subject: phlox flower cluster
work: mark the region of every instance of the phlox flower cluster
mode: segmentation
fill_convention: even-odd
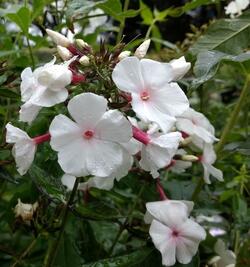
[[[15,159],[18,172],[24,176],[34,161],[37,146],[44,142],[49,141],[52,149],[57,153],[58,163],[64,172],[62,183],[71,191],[77,178],[85,176],[85,181],[79,184],[78,189],[85,191],[92,187],[109,190],[135,167],[152,175],[152,182],[159,179],[161,171],[169,170],[175,173],[185,172],[194,162],[203,165],[205,182],[210,184],[210,175],[222,182],[223,178],[222,172],[213,166],[216,156],[212,144],[217,141],[213,127],[205,116],[191,108],[188,100],[183,90],[178,86],[178,81],[189,71],[191,64],[183,57],[164,63],[145,58],[150,43],[149,39],[138,47],[133,55],[128,51],[117,51],[109,55],[109,63],[106,67],[113,90],[108,97],[104,94],[86,89],[93,75],[92,65],[96,66],[96,60],[100,60],[87,43],[79,39],[72,42],[62,35],[51,30],[46,31],[58,47],[58,53],[64,62],[56,64],[56,57],[50,62],[33,70],[26,68],[21,75],[21,99],[23,103],[20,109],[19,120],[31,124],[36,118],[42,107],[50,108],[60,103],[65,103],[68,111],[64,114],[59,114],[52,118],[48,132],[43,135],[31,138],[27,133],[8,122],[7,127],[6,142],[13,144],[12,152]],[[193,202],[169,200],[165,197],[164,200],[146,204],[145,222],[150,224],[149,233],[156,248],[161,252],[163,265],[168,266],[174,265],[176,260],[184,264],[189,263],[197,252],[199,243],[206,238],[206,231],[189,216],[193,206]],[[74,89],[84,84],[84,89],[78,94],[74,94]]]

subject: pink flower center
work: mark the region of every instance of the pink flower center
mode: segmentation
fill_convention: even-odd
[[[172,237],[175,238],[179,237],[180,233],[175,229],[173,230],[172,231]]]
[[[150,97],[149,93],[146,91],[142,91],[144,92],[141,92],[140,96],[143,101],[147,101]]]
[[[83,137],[86,139],[91,139],[93,137],[94,133],[92,130],[88,130],[84,132]]]

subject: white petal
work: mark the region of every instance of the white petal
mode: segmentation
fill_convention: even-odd
[[[215,162],[216,158],[216,154],[215,152],[212,144],[205,144],[203,153],[202,158],[202,162],[206,163],[207,164],[213,164]]]
[[[146,203],[146,207],[148,211],[153,217],[167,226],[171,228],[174,227],[176,228],[178,225],[182,225],[187,219],[188,215],[188,206],[181,201],[174,201],[166,200],[164,201],[159,201]]]
[[[112,177],[93,177],[88,180],[88,188],[94,187],[97,188],[104,190],[111,190],[113,188],[114,184],[114,178]]]
[[[194,124],[188,119],[180,117],[178,117],[176,123],[176,128],[180,131],[182,131],[190,135],[193,135],[195,133],[194,130]]]
[[[192,162],[190,162],[179,160],[175,160],[175,161],[174,165],[170,167],[170,170],[175,173],[179,173],[177,174],[185,172],[188,167],[189,169],[192,165]]]
[[[178,59],[173,59],[175,60],[170,61],[170,64],[173,69],[174,76],[173,80],[177,80],[182,78],[189,70],[191,67],[191,63],[186,61],[184,56],[183,56]]]
[[[25,102],[29,100],[37,86],[37,83],[30,67],[29,67],[27,68],[26,68],[22,71],[21,76],[22,81],[20,86],[21,92],[21,100]]]
[[[172,68],[169,64],[165,64],[149,59],[142,59],[140,62],[142,75],[144,82],[144,87],[146,88],[140,88],[143,90],[148,89],[152,90],[159,89],[172,80],[173,76]]]
[[[141,89],[142,91],[144,88],[144,84],[141,72],[140,60],[136,57],[127,57],[118,63],[115,67],[112,74],[112,78],[117,87],[121,90],[126,92],[135,93],[139,93]]]
[[[95,130],[98,137],[99,138],[103,140],[109,140],[115,142],[128,142],[132,137],[132,128],[130,123],[122,114],[122,113],[117,110],[112,110],[105,112],[105,113],[99,121],[96,126]]]
[[[190,263],[193,257],[196,253],[198,249],[198,243],[194,242],[191,240],[184,238],[180,238],[180,239],[178,242],[176,250],[176,257],[179,262],[183,264],[187,264]]]
[[[96,124],[103,115],[105,112],[107,108],[107,101],[104,97],[96,95],[92,93],[83,93],[74,97],[69,101],[68,106],[69,113],[76,122],[81,125],[88,130],[94,128]]]
[[[95,139],[89,143],[89,147],[87,149],[85,148],[87,155],[86,159],[87,163],[87,167],[90,174],[96,176],[105,177],[110,175],[116,171],[121,165],[123,160],[123,156],[122,147],[118,144],[111,142]]]
[[[26,122],[31,123],[37,116],[39,112],[42,108],[41,106],[37,106],[32,104],[32,103],[28,101],[29,102],[24,103],[21,107],[20,111],[19,112],[19,120],[23,122]]]
[[[138,153],[141,149],[142,148],[142,144],[140,142],[133,138],[132,138],[128,141],[130,142],[124,142],[120,143],[129,153],[130,155],[134,155]]]
[[[111,174],[117,179],[115,180],[120,181],[120,179],[126,176],[131,168],[133,164],[133,158],[123,147],[122,149],[122,158],[123,156],[122,162],[119,168],[113,173]]]
[[[166,226],[159,222],[155,220],[153,220],[152,224],[151,224],[149,232],[153,242],[156,248],[161,252],[162,256],[162,264],[166,266],[171,266],[175,264],[176,260],[176,245],[172,238],[171,237],[171,233],[172,231]]]
[[[20,129],[16,127],[9,123],[6,126],[6,131],[7,129],[6,136],[6,142],[9,143],[14,143],[27,140],[32,140],[27,133]]]
[[[205,240],[206,236],[206,233],[203,227],[202,227],[197,223],[190,219],[187,219],[181,226],[178,230],[181,231],[181,236],[185,238],[190,239],[194,241],[199,243],[200,241]]]
[[[207,164],[206,163],[206,167],[209,173],[214,177],[220,181],[224,181],[223,176],[223,175],[222,171],[218,169],[211,165]]]
[[[159,89],[160,90],[151,91],[151,99],[154,104],[163,112],[166,112],[168,115],[173,116],[178,116],[182,114],[183,112],[189,108],[189,102],[185,94],[182,90],[177,83],[173,83],[167,84],[166,84]]]
[[[31,103],[38,106],[47,107],[51,107],[59,103],[60,103],[64,102],[67,98],[68,97],[68,93],[67,89],[63,88],[61,90],[57,91],[52,91],[46,88],[47,87],[40,86],[32,96],[29,101]]]
[[[64,115],[60,114],[55,117],[51,123],[49,130],[51,137],[51,139],[50,144],[53,150],[60,151],[63,147],[63,146],[67,145],[74,141],[76,139],[82,138],[81,135],[81,130],[76,123],[75,123],[67,117]]]
[[[71,191],[73,189],[76,178],[77,177],[68,174],[64,174],[61,179],[62,184],[67,187],[68,190]]]

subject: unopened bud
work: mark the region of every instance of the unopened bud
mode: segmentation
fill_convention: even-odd
[[[57,48],[58,53],[63,60],[66,61],[72,58],[73,56],[73,54],[66,48],[62,46],[58,45]]]
[[[84,56],[83,56],[79,59],[79,63],[84,66],[88,66],[90,62],[89,56],[88,58],[85,54]]]
[[[120,61],[125,58],[130,56],[131,52],[129,51],[124,51],[120,53],[118,57],[119,62]]]
[[[199,157],[192,155],[182,155],[181,158],[181,160],[185,161],[194,162],[198,161],[199,159]]]
[[[83,40],[81,39],[77,39],[75,40],[78,47],[81,48],[88,48],[86,49],[90,48],[89,44]]]
[[[191,143],[192,141],[192,137],[189,136],[189,137],[183,139],[180,143],[180,145],[185,146]]]
[[[28,221],[32,220],[34,213],[38,207],[38,203],[36,201],[34,204],[30,204],[22,203],[20,199],[18,199],[18,203],[15,207],[14,211],[15,215],[15,217],[21,217],[23,221]]]
[[[136,50],[134,54],[137,58],[142,59],[140,58],[144,58],[147,53],[148,49],[150,45],[151,40],[149,39],[145,41],[136,49]]]
[[[69,39],[63,35],[55,31],[48,29],[46,29],[47,34],[48,34],[53,41],[54,42],[58,45],[65,47],[68,47],[71,43]]]

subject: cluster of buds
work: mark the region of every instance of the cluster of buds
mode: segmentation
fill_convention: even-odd
[[[150,43],[148,39],[140,45],[132,57],[130,51],[121,51],[121,47],[112,52],[106,51],[101,43],[100,52],[95,53],[87,43],[79,39],[72,43],[65,36],[50,30],[46,31],[58,47],[58,53],[65,62],[55,65],[56,59],[32,72],[31,68],[26,68],[21,75],[21,93],[23,104],[20,111],[20,120],[30,123],[34,120],[42,107],[51,107],[59,103],[67,101],[67,110],[70,117],[63,114],[56,115],[52,120],[47,133],[32,138],[25,132],[8,123],[6,141],[13,144],[13,155],[16,161],[18,171],[22,176],[27,172],[34,160],[37,146],[45,142],[49,142],[52,149],[57,152],[59,165],[65,174],[62,178],[62,183],[71,191],[75,180],[79,177],[90,177],[86,182],[79,185],[80,191],[92,187],[111,190],[115,182],[125,177],[139,160],[139,166],[142,171],[150,173],[153,179],[159,179],[161,172],[167,170],[177,173],[185,172],[194,162],[201,163],[204,169],[204,178],[206,183],[210,183],[210,175],[221,181],[223,180],[222,172],[213,166],[216,158],[213,148],[213,144],[217,139],[214,134],[214,128],[204,115],[192,109],[185,94],[177,83],[190,69],[191,65],[183,56],[168,63],[163,63],[145,58]],[[206,234],[203,228],[193,220],[188,217],[193,207],[193,202],[168,200],[164,195],[163,187],[157,182],[157,189],[161,196],[162,201],[147,203],[146,208],[152,219],[146,221],[151,224],[149,233],[155,246],[162,254],[164,265],[169,266],[175,264],[176,259],[183,264],[189,263],[197,251],[199,242],[205,239]],[[80,93],[71,97],[70,92],[74,91],[74,85],[81,83],[90,82],[96,67],[99,78],[104,78],[100,95],[85,88]],[[115,105],[120,108],[113,109],[116,99],[126,99],[125,105]],[[106,69],[101,75],[98,64]],[[136,117],[129,117],[131,110],[135,113]],[[113,90],[106,94],[107,85]]]

